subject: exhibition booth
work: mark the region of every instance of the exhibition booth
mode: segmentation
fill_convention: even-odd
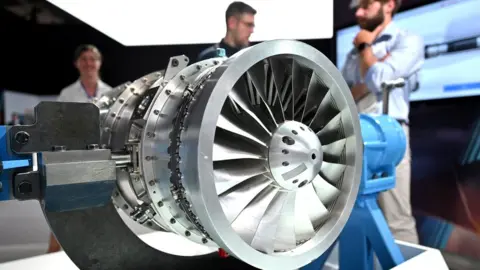
[[[352,43],[362,29],[356,22],[351,0],[306,1],[245,1],[256,9],[255,20],[250,46],[229,56],[223,48],[215,48],[212,59],[196,58],[225,34],[225,11],[230,2],[211,4],[207,9],[204,2],[178,1],[167,4],[154,1],[138,3],[89,2],[50,0],[47,5],[78,20],[75,25],[29,25],[12,20],[26,35],[7,29],[1,33],[13,40],[8,50],[27,51],[30,36],[45,41],[21,56],[4,52],[6,62],[31,61],[32,65],[13,65],[8,76],[0,79],[1,151],[0,214],[0,269],[189,269],[203,267],[211,269],[398,269],[480,269],[480,85],[480,77],[475,70],[480,57],[480,0],[405,1],[393,18],[394,26],[420,37],[423,43],[422,66],[403,77],[384,81],[375,97],[379,113],[360,113],[346,63],[357,52]],[[113,90],[89,103],[57,102],[60,90],[79,78],[71,57],[77,44],[94,43],[102,53],[101,79]],[[379,195],[394,189],[401,176],[396,170],[410,150],[411,204],[419,244],[395,239],[377,200]],[[404,45],[392,31],[368,45],[374,54],[397,57],[392,51]],[[407,121],[388,114],[397,105],[391,90],[408,89],[409,112]],[[63,250],[47,254],[52,231]],[[18,75],[22,69],[33,74],[31,81]],[[389,44],[374,47],[375,42]],[[392,70],[400,68],[392,61]]]

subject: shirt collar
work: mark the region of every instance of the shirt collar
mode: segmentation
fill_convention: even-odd
[[[377,38],[382,36],[383,35],[394,35],[398,32],[398,28],[396,24],[393,21],[388,24],[387,25],[380,33]]]
[[[105,86],[105,83],[100,79],[98,79],[97,85],[97,89],[98,87],[99,89]],[[76,83],[80,86],[82,87],[82,84],[79,78]]]
[[[222,39],[219,44],[219,47],[225,49],[226,53],[227,56],[231,56],[239,51],[244,48],[236,48],[231,46],[224,41],[224,39]]]
[[[77,82],[77,84],[82,91],[87,97],[88,99],[92,99],[97,97],[101,94],[101,89],[103,88],[104,84],[102,80],[100,79],[98,79],[97,83],[96,92],[95,90],[95,95],[91,97],[88,95],[80,79],[78,79]]]

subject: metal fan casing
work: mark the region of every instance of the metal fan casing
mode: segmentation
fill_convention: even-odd
[[[221,57],[206,60],[187,66],[188,58],[184,56],[172,57],[167,68],[158,73],[152,73],[135,81],[123,90],[97,104],[102,110],[102,143],[112,148],[118,169],[117,186],[113,195],[114,204],[138,222],[152,229],[172,232],[199,244],[214,248],[220,247],[233,256],[253,266],[263,269],[296,269],[321,256],[337,238],[347,221],[357,196],[361,174],[363,147],[357,111],[348,87],[337,69],[321,52],[302,42],[286,40],[278,40],[261,43],[243,50],[229,58]],[[238,80],[248,71],[256,73],[262,71],[257,64],[272,58],[292,60],[299,65],[291,65],[291,72],[302,75],[299,66],[306,67],[330,88],[323,95],[312,96],[294,87],[299,80],[291,79],[292,106],[302,105],[316,113],[310,123],[301,123],[306,115],[306,108],[298,116],[293,108],[289,120],[278,124],[265,154],[269,161],[268,174],[277,179],[284,171],[273,169],[278,163],[274,156],[283,150],[271,146],[283,138],[276,136],[296,126],[309,133],[304,142],[312,148],[303,157],[311,156],[324,161],[332,158],[332,150],[342,137],[342,165],[347,166],[340,177],[341,183],[334,183],[339,195],[328,207],[329,218],[314,226],[314,238],[294,239],[292,248],[262,251],[262,241],[247,243],[240,234],[246,230],[229,221],[226,212],[219,199],[213,156],[219,118],[229,96]],[[274,182],[284,190],[295,191],[312,182],[320,167],[329,162],[317,163],[313,162],[307,168],[300,182]],[[338,111],[322,114],[322,110],[330,106],[330,101]],[[144,192],[136,192],[135,186],[140,184]],[[282,112],[283,118],[291,112]],[[305,93],[304,101],[299,97]],[[149,104],[144,109],[141,104]],[[296,216],[291,216],[293,222]]]
[[[265,42],[244,50],[231,57],[218,67],[211,77],[206,83],[202,93],[198,96],[188,119],[188,126],[182,134],[182,148],[180,154],[182,158],[181,170],[184,176],[184,185],[191,199],[196,214],[211,237],[217,244],[239,259],[244,260],[258,268],[292,269],[300,267],[322,255],[333,243],[337,239],[351,212],[357,195],[361,174],[363,147],[358,116],[355,105],[348,88],[340,73],[330,61],[321,53],[309,45],[296,41],[282,40]],[[313,239],[293,250],[280,255],[269,256],[252,248],[237,235],[227,220],[217,197],[216,189],[213,179],[212,151],[214,142],[217,120],[216,116],[220,115],[223,104],[236,81],[253,65],[267,58],[276,55],[289,55],[294,56],[305,65],[321,76],[330,78],[336,89],[332,93],[337,99],[346,110],[340,112],[351,121],[352,125],[346,127],[354,130],[347,131],[355,135],[354,139],[347,142],[354,144],[355,153],[347,153],[347,166],[344,179],[349,182],[342,184],[342,192],[331,212],[332,217],[317,233]]]

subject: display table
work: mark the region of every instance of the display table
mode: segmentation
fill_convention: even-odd
[[[144,234],[139,237],[146,243],[153,247],[163,251],[167,251],[174,254],[188,256],[205,254],[216,251],[216,249],[203,246],[194,243],[182,237],[171,233],[159,232]],[[397,241],[404,256],[407,261],[403,264],[394,268],[394,270],[404,270],[426,269],[449,270],[439,250]],[[79,270],[63,251],[55,253],[43,255],[0,264],[0,270],[17,270],[21,269],[50,270]],[[338,269],[338,261],[336,247],[327,262],[324,268],[329,270]]]
[[[449,270],[449,269],[440,251],[436,249],[426,247],[396,240],[395,242],[397,243],[405,259],[404,263],[392,269],[393,270],[422,270],[426,269],[445,270]],[[324,266],[324,270],[338,270],[338,247],[339,246],[335,247],[327,261]],[[376,270],[382,269],[377,261],[376,266]]]

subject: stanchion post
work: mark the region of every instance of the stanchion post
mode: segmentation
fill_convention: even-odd
[[[400,88],[405,86],[405,80],[402,78],[398,78],[400,79],[386,81],[381,84],[382,92],[383,108],[382,112],[384,115],[388,115],[389,107],[389,97],[390,91],[396,88]]]

